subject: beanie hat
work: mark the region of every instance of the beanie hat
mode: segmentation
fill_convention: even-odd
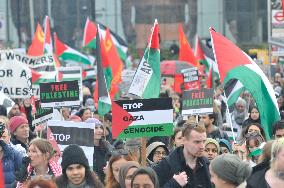
[[[220,147],[225,147],[229,150],[230,154],[232,152],[232,148],[231,144],[228,140],[224,139],[220,139],[219,143]]]
[[[61,165],[64,173],[66,173],[66,168],[70,165],[75,164],[79,164],[83,165],[86,169],[89,169],[89,165],[88,160],[83,150],[80,146],[73,144],[72,144],[68,146],[64,149],[62,156],[62,160]]]
[[[23,124],[28,124],[28,121],[25,117],[21,116],[15,116],[11,118],[10,121],[9,125],[10,131],[12,134],[14,133],[17,128]]]
[[[219,144],[216,140],[211,138],[207,138],[205,142],[205,147],[210,143],[214,144],[217,148],[217,152],[219,155],[220,151],[220,147]]]
[[[252,171],[252,169],[249,164],[248,162],[245,162],[240,159],[236,155],[232,154],[222,154],[213,159],[210,164],[211,168],[216,175],[220,178],[237,186],[244,182],[250,175]]]

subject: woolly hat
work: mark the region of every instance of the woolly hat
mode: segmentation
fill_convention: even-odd
[[[245,162],[240,159],[236,155],[232,154],[223,154],[216,157],[216,158],[211,161],[210,166],[213,172],[220,178],[237,186],[244,182],[250,175],[252,171],[252,169],[249,164],[248,162]]]
[[[220,152],[220,148],[219,144],[216,140],[211,138],[207,138],[205,142],[205,147],[210,143],[214,144],[217,148],[218,155]]]
[[[232,152],[232,148],[231,144],[228,140],[224,139],[220,139],[219,143],[220,147],[226,147],[230,153]]]
[[[21,116],[15,116],[11,118],[10,121],[9,125],[10,131],[12,134],[13,134],[18,127],[24,124],[28,124],[28,121],[25,117]]]
[[[61,164],[63,172],[66,173],[66,168],[70,165],[75,164],[79,164],[83,165],[86,169],[89,169],[89,165],[88,160],[83,150],[80,146],[74,144],[67,146],[64,150],[62,156],[62,160]]]

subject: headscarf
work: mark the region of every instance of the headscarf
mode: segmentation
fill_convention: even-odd
[[[129,169],[134,168],[139,168],[140,166],[140,164],[138,162],[134,161],[128,161],[127,163],[121,166],[119,173],[119,183],[121,188],[125,188],[126,187],[125,182],[126,176],[129,170]]]

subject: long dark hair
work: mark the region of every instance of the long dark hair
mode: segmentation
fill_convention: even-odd
[[[95,172],[92,172],[89,167],[85,167],[84,165],[85,169],[85,176],[86,184],[92,187],[94,186],[94,187],[98,188],[102,188],[104,187],[102,183],[99,179]],[[66,172],[67,171],[63,171],[62,175],[58,177],[57,177],[55,181],[58,187],[63,188],[67,188],[68,182],[68,178]]]

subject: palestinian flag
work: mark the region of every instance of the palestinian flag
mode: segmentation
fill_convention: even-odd
[[[235,79],[231,79],[225,84],[224,89],[225,94],[227,102],[227,104],[229,107],[233,105],[237,100],[241,93],[245,91],[245,89],[243,85],[239,80]]]
[[[87,68],[83,70],[82,71],[82,79],[85,80],[91,79],[95,79],[95,78],[97,74],[97,72],[96,67],[92,67],[94,68]]]
[[[50,27],[50,21],[48,16],[46,16],[45,19],[45,30],[44,34],[45,32],[44,37],[44,53],[54,54],[53,53],[53,49],[51,36]]]
[[[209,48],[200,41],[199,37],[197,37],[196,40],[195,51],[195,55],[200,65],[204,65],[205,67],[205,73],[207,74],[207,78],[206,82],[207,88],[215,88],[215,80],[219,80],[220,79],[218,67],[215,61],[213,50]]]
[[[37,26],[32,42],[28,49],[28,50],[27,54],[31,56],[39,56],[43,55],[44,51],[43,52],[44,46],[44,42],[45,36],[43,31],[39,23],[38,22]]]
[[[96,52],[97,70],[97,79],[96,83],[98,92],[98,99],[95,99],[95,101],[98,101],[98,114],[102,116],[103,116],[110,111],[111,107],[111,102],[107,87],[102,63],[102,59],[101,55],[102,55],[101,51],[100,36],[100,32],[99,29],[96,35]]]
[[[140,97],[145,99],[152,98],[158,98],[160,93],[160,83],[161,79],[160,64],[160,60],[159,37],[159,32],[158,23],[156,19],[149,39],[148,46],[146,49],[137,69],[131,84],[129,91],[129,93]]]
[[[179,33],[180,48],[179,51],[179,60],[181,61],[185,61],[192,65],[196,67],[198,67],[198,63],[195,57],[191,47],[185,35],[181,24],[179,24],[179,29],[178,27]]]
[[[95,23],[92,22],[89,18],[89,16],[86,21],[85,28],[84,28],[83,45],[84,46],[95,49],[96,47],[96,38],[97,28],[95,24]]]
[[[85,55],[74,49],[73,49],[59,40],[57,37],[56,33],[54,33],[55,47],[55,52],[59,59],[66,62],[75,63],[81,63],[87,65],[92,65],[92,63],[89,58]]]
[[[280,119],[277,102],[274,91],[268,79],[262,71],[254,61],[246,54],[240,49],[227,39],[220,34],[216,32],[211,28],[210,31],[212,44],[215,57],[219,69],[221,82],[224,86],[230,79],[236,79],[240,81],[243,85],[252,95],[258,107],[263,128],[268,139],[272,136],[272,124],[276,121]]]

